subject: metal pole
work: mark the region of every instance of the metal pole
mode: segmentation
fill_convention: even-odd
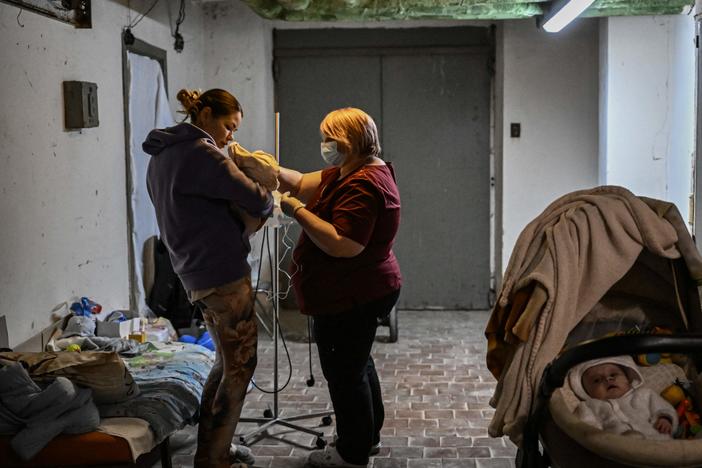
[[[279,250],[280,226],[274,227],[266,227],[265,229],[273,229],[274,251],[273,249],[274,267],[271,276],[271,284],[273,296],[273,322],[274,360],[273,412],[272,417],[268,417],[265,411],[263,418],[241,418],[239,422],[254,422],[259,424],[258,428],[248,433],[239,436],[240,442],[246,445],[256,442],[262,436],[272,437],[268,432],[268,428],[279,425],[316,436],[315,447],[321,449],[326,445],[323,432],[289,422],[321,417],[323,425],[327,426],[332,423],[333,410],[279,418],[278,390],[279,385],[278,366],[278,336],[280,332],[279,321],[279,273],[280,265]],[[279,113],[275,112],[275,158],[279,163]]]
[[[279,417],[278,406],[278,350],[279,320],[279,260],[278,243],[279,231],[277,227],[273,228],[274,251],[274,270],[272,273],[273,304],[274,310],[274,399],[273,418]],[[275,157],[276,161],[280,162],[279,153],[279,113],[275,112]]]

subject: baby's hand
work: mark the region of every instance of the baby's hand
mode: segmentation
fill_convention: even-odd
[[[659,417],[653,427],[660,433],[665,434],[671,434],[672,430],[672,425],[669,419],[665,417]]]

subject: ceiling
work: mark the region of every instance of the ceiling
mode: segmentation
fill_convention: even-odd
[[[470,19],[489,20],[527,18],[541,15],[550,8],[552,1],[542,0],[242,0],[263,18],[293,21],[369,21],[423,19],[442,19],[465,20]],[[592,17],[679,14],[687,6],[694,4],[694,0],[595,0],[594,4],[582,15]]]

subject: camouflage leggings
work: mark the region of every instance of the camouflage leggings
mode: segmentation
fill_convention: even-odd
[[[216,360],[204,387],[200,407],[200,416],[198,432],[198,444],[194,462],[195,468],[214,467],[229,467],[229,450],[240,416],[248,384],[254,372],[257,361],[257,329],[253,307],[252,290],[249,276],[215,289],[213,293],[199,300],[204,305],[203,316],[216,349]]]

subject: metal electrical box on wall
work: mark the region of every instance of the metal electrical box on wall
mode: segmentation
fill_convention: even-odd
[[[78,129],[92,127],[96,127],[99,125],[98,112],[98,106],[97,85],[94,83],[78,81],[63,81],[64,101],[65,127],[68,129]]]

